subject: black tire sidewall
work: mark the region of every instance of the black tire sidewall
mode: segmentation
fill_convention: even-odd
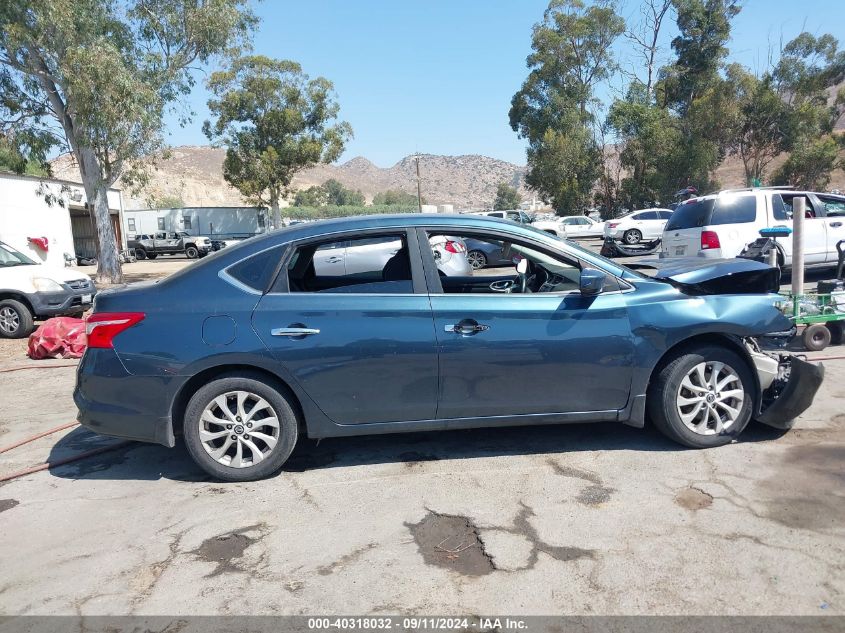
[[[832,337],[831,330],[823,324],[812,324],[807,326],[802,335],[802,339],[805,346],[809,351],[820,351],[824,349],[830,344]],[[813,340],[816,333],[821,334],[821,340],[817,341]]]
[[[690,448],[705,448],[725,445],[735,440],[745,428],[751,419],[756,398],[757,384],[747,361],[737,353],[729,349],[716,346],[703,346],[685,350],[662,369],[649,394],[649,409],[652,419],[659,430],[672,439]],[[677,412],[676,399],[680,384],[689,371],[699,363],[711,361],[723,362],[734,370],[740,378],[745,392],[745,396],[739,417],[730,428],[718,435],[700,435],[685,426]]]
[[[185,252],[186,256],[190,259],[194,259],[198,257],[199,252],[197,248],[192,246],[188,246],[185,250]]]
[[[220,377],[202,387],[192,396],[185,411],[183,430],[184,440],[188,451],[195,463],[211,476],[224,481],[250,481],[265,478],[279,471],[292,452],[298,438],[298,422],[296,414],[287,397],[281,393],[278,387],[270,384],[262,377],[244,375]],[[208,403],[214,398],[225,392],[243,390],[257,394],[269,402],[275,411],[280,425],[279,440],[272,453],[257,465],[245,468],[235,468],[224,466],[212,458],[205,450],[199,437],[199,419]]]
[[[34,318],[28,307],[19,301],[12,299],[4,299],[0,301],[0,308],[6,307],[10,308],[16,312],[18,316],[18,328],[12,333],[7,333],[0,329],[0,338],[11,339],[17,339],[24,338],[30,335],[34,328]]]
[[[147,254],[145,250],[143,249],[135,249],[136,257],[139,260],[143,260],[147,259]]]

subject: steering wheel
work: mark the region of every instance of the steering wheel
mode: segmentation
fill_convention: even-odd
[[[516,284],[515,280],[509,279],[499,279],[501,280],[496,280],[489,284],[489,288],[494,292],[511,293]]]

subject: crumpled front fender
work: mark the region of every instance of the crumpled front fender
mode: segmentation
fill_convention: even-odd
[[[824,367],[821,363],[815,364],[805,361],[793,356],[789,358],[789,379],[776,396],[767,406],[764,399],[763,411],[755,419],[760,422],[778,429],[787,430],[793,427],[796,418],[810,407],[818,390],[824,380]]]

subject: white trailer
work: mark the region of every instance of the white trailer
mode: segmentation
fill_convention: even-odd
[[[56,266],[64,266],[66,253],[72,260],[78,257],[96,257],[97,248],[93,223],[86,205],[87,201],[82,184],[67,181],[7,173],[0,173],[0,239],[36,261]],[[121,224],[122,198],[119,190],[109,189],[108,202],[117,239],[121,249],[125,249],[125,238],[120,230]],[[38,244],[46,245],[46,251]]]
[[[150,234],[161,231],[186,232],[191,235],[203,236],[225,240],[246,238],[267,231],[267,210],[257,207],[185,207],[181,208],[132,210],[124,212],[124,232],[130,239],[137,235]]]

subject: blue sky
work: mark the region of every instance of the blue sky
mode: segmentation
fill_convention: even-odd
[[[310,76],[322,75],[334,82],[341,108],[341,117],[351,123],[356,133],[340,162],[362,154],[383,168],[414,152],[441,154],[481,154],[520,164],[525,163],[525,145],[510,128],[507,115],[511,98],[527,74],[525,59],[530,51],[531,26],[541,19],[547,0],[266,0],[255,5],[262,20],[254,42],[255,53],[298,61]],[[845,47],[845,0],[746,0],[733,28],[730,57],[756,70],[764,70],[768,49],[777,50],[782,37],[784,43],[805,29],[815,33],[832,32]],[[172,145],[208,143],[201,131],[207,97],[199,82],[189,102],[196,115],[192,124],[182,129],[171,120],[169,141]],[[640,2],[627,0],[619,11],[627,18],[637,18]],[[664,33],[666,48],[674,33],[673,22]],[[618,53],[625,58],[631,51],[620,41]]]

